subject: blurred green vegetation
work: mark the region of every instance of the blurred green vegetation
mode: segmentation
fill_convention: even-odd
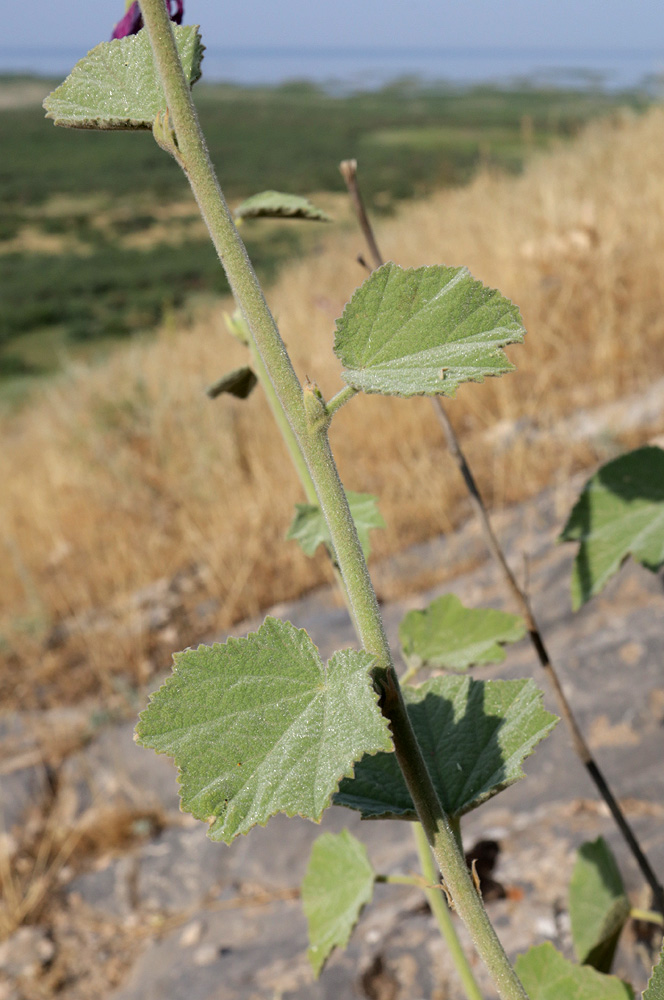
[[[0,394],[16,396],[37,376],[58,369],[64,358],[106,349],[112,341],[154,328],[165,312],[180,309],[192,296],[224,294],[228,288],[209,241],[197,220],[188,185],[177,165],[157,147],[149,133],[75,131],[53,127],[37,105],[0,107],[0,280],[3,294],[0,315]],[[219,84],[200,84],[194,89],[200,117],[225,193],[231,204],[268,187],[298,194],[345,190],[337,167],[342,158],[358,158],[363,191],[373,212],[390,212],[400,199],[424,196],[439,186],[465,183],[480,164],[517,172],[531,151],[574,135],[587,120],[625,105],[644,108],[647,98],[635,93],[612,94],[539,89],[525,85],[507,91],[485,86],[461,90],[427,86],[403,79],[378,91],[336,97],[305,81],[272,88],[243,88]],[[250,224],[242,231],[261,278],[270,281],[280,263],[311,245],[310,227],[285,222],[253,239]]]

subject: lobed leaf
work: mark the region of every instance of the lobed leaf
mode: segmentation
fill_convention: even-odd
[[[331,545],[331,539],[326,521],[319,506],[311,504],[296,504],[296,514],[286,534],[286,538],[295,540],[299,543],[306,555],[312,557],[321,543]],[[369,494],[346,491],[347,499],[365,557],[369,557],[371,549],[369,533],[371,529],[386,527],[377,505],[377,497]]]
[[[391,750],[391,738],[368,673],[375,659],[367,653],[348,650],[335,653],[326,668],[308,634],[289,623],[268,617],[256,633],[220,644],[189,649],[174,656],[174,672],[152,698],[137,727],[138,743],[174,757],[180,774],[182,809],[210,823],[209,837],[228,842],[280,811],[319,821],[342,777],[352,775],[354,763],[365,754]]]
[[[658,963],[653,969],[652,974],[645,992],[642,994],[643,1000],[664,1000],[664,946],[663,948]]]
[[[630,554],[647,568],[656,572],[664,563],[664,449],[648,446],[628,453],[604,465],[586,484],[560,537],[562,541],[580,541],[572,576],[572,602],[575,610],[593,596],[599,593]]]
[[[423,668],[430,667],[463,670],[471,666],[500,662],[506,658],[502,644],[517,641],[525,635],[525,622],[518,616],[492,609],[467,609],[454,594],[448,594],[434,600],[425,610],[408,612],[401,623],[399,635],[404,657],[409,666]]]
[[[209,397],[214,399],[222,394],[227,393],[241,399],[247,398],[251,393],[257,384],[258,378],[249,366],[241,366],[223,376],[207,388],[206,392]]]
[[[593,842],[584,843],[579,850],[570,884],[569,907],[573,943],[576,956],[582,964],[590,965],[601,972],[609,973],[621,931],[630,916],[630,906],[614,856],[603,838],[599,837]]]
[[[530,948],[525,954],[518,956],[515,965],[515,970],[531,1000],[633,1000],[633,992],[630,986],[616,977],[603,974],[590,967],[577,965],[569,961],[555,949],[549,941],[541,945]]]
[[[329,955],[335,947],[345,947],[364,906],[372,899],[375,875],[368,858],[366,847],[346,830],[338,834],[325,833],[314,842],[307,870],[301,888],[302,903],[308,924],[310,946],[307,955],[317,978]]]
[[[235,219],[259,218],[260,217],[294,219],[331,222],[331,218],[327,213],[313,205],[306,197],[269,190],[252,196],[244,201],[234,210]]]
[[[143,29],[136,34],[99,44],[78,62],[66,80],[43,101],[47,119],[52,117],[55,125],[86,129],[151,129],[158,113],[167,111],[167,103],[154,61],[147,30]],[[201,63],[204,50],[197,26],[175,26],[174,31],[176,44],[186,78],[192,86],[201,76]]]
[[[485,376],[501,375],[514,369],[501,348],[523,340],[525,332],[517,307],[498,292],[473,279],[467,269],[438,266],[405,269],[389,262],[376,270],[356,291],[338,321],[334,351],[346,369],[342,374],[348,384],[364,392],[403,396],[439,394],[453,396],[461,382],[483,381]]]
[[[557,718],[543,709],[541,693],[531,679],[502,681],[477,681],[461,676],[448,675],[434,678],[417,687],[404,685],[402,690],[412,725],[443,807],[451,818],[460,817],[524,776],[522,762],[555,725]],[[415,808],[395,758],[386,753],[364,758],[356,767],[354,778],[342,781],[333,802],[360,811],[365,819],[382,817],[416,820]]]

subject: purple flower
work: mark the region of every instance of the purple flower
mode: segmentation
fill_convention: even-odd
[[[138,1],[134,0],[123,17],[116,25],[112,35],[112,39],[119,39],[136,33],[142,29],[143,25],[143,21]],[[184,0],[165,0],[166,6],[170,19],[178,24],[182,23],[184,7]]]

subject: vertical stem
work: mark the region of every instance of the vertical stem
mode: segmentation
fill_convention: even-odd
[[[396,755],[423,827],[452,898],[490,972],[502,1000],[527,1000],[527,995],[506,956],[475,889],[449,823],[439,801],[406,711],[375,595],[354,524],[327,440],[328,415],[320,398],[307,386],[304,395],[214,174],[177,53],[171,27],[163,0],[141,0],[141,7],[167,101],[169,114],[177,140],[178,154],[227,275],[231,287],[246,320],[275,391],[304,455],[340,566],[356,626],[365,649],[376,656],[375,681],[382,694],[381,708],[392,729]]]
[[[446,943],[465,990],[468,1000],[483,1000],[483,997],[457,935],[453,920],[443,892],[442,889],[425,889],[425,895],[441,933]],[[438,874],[435,868],[427,839],[420,824],[412,824],[422,872],[426,880],[431,884],[439,883]]]

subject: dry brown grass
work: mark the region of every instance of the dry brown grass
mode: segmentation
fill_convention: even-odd
[[[131,622],[125,598],[134,590],[194,563],[199,569],[188,605],[214,594],[222,601],[218,611],[195,619],[185,614],[171,640],[190,645],[209,627],[223,628],[275,600],[298,594],[327,576],[326,566],[309,561],[283,536],[301,494],[260,392],[245,403],[224,398],[211,404],[202,391],[211,380],[244,360],[243,349],[225,334],[222,306],[185,330],[164,329],[154,341],[120,349],[104,367],[77,369],[2,429],[0,520],[4,551],[0,566],[0,630],[8,647],[0,692],[29,702],[116,689],[119,677],[142,682],[150,653],[164,663],[165,650]],[[596,406],[659,377],[664,334],[664,167],[661,155],[664,113],[656,108],[640,119],[625,117],[592,126],[577,143],[532,163],[520,179],[482,175],[465,189],[442,192],[425,202],[405,205],[399,216],[377,228],[383,254],[403,264],[461,263],[519,303],[529,332],[526,345],[509,350],[520,371],[505,378],[463,387],[449,410],[491,503],[504,504],[521,498],[597,457],[590,447],[561,444],[545,454],[519,443],[500,453],[485,435],[497,422],[527,418],[546,428],[575,408]],[[369,397],[355,400],[336,417],[331,437],[347,488],[378,493],[389,529],[374,536],[378,556],[448,528],[465,510],[461,484],[442,448],[441,435],[427,400],[402,401]],[[268,297],[300,374],[316,379],[327,397],[341,386],[332,350],[334,320],[363,276],[354,258],[362,246],[357,234],[331,232],[319,253],[286,269]],[[100,607],[111,609],[119,627],[76,633],[57,649],[44,650],[42,628]]]

